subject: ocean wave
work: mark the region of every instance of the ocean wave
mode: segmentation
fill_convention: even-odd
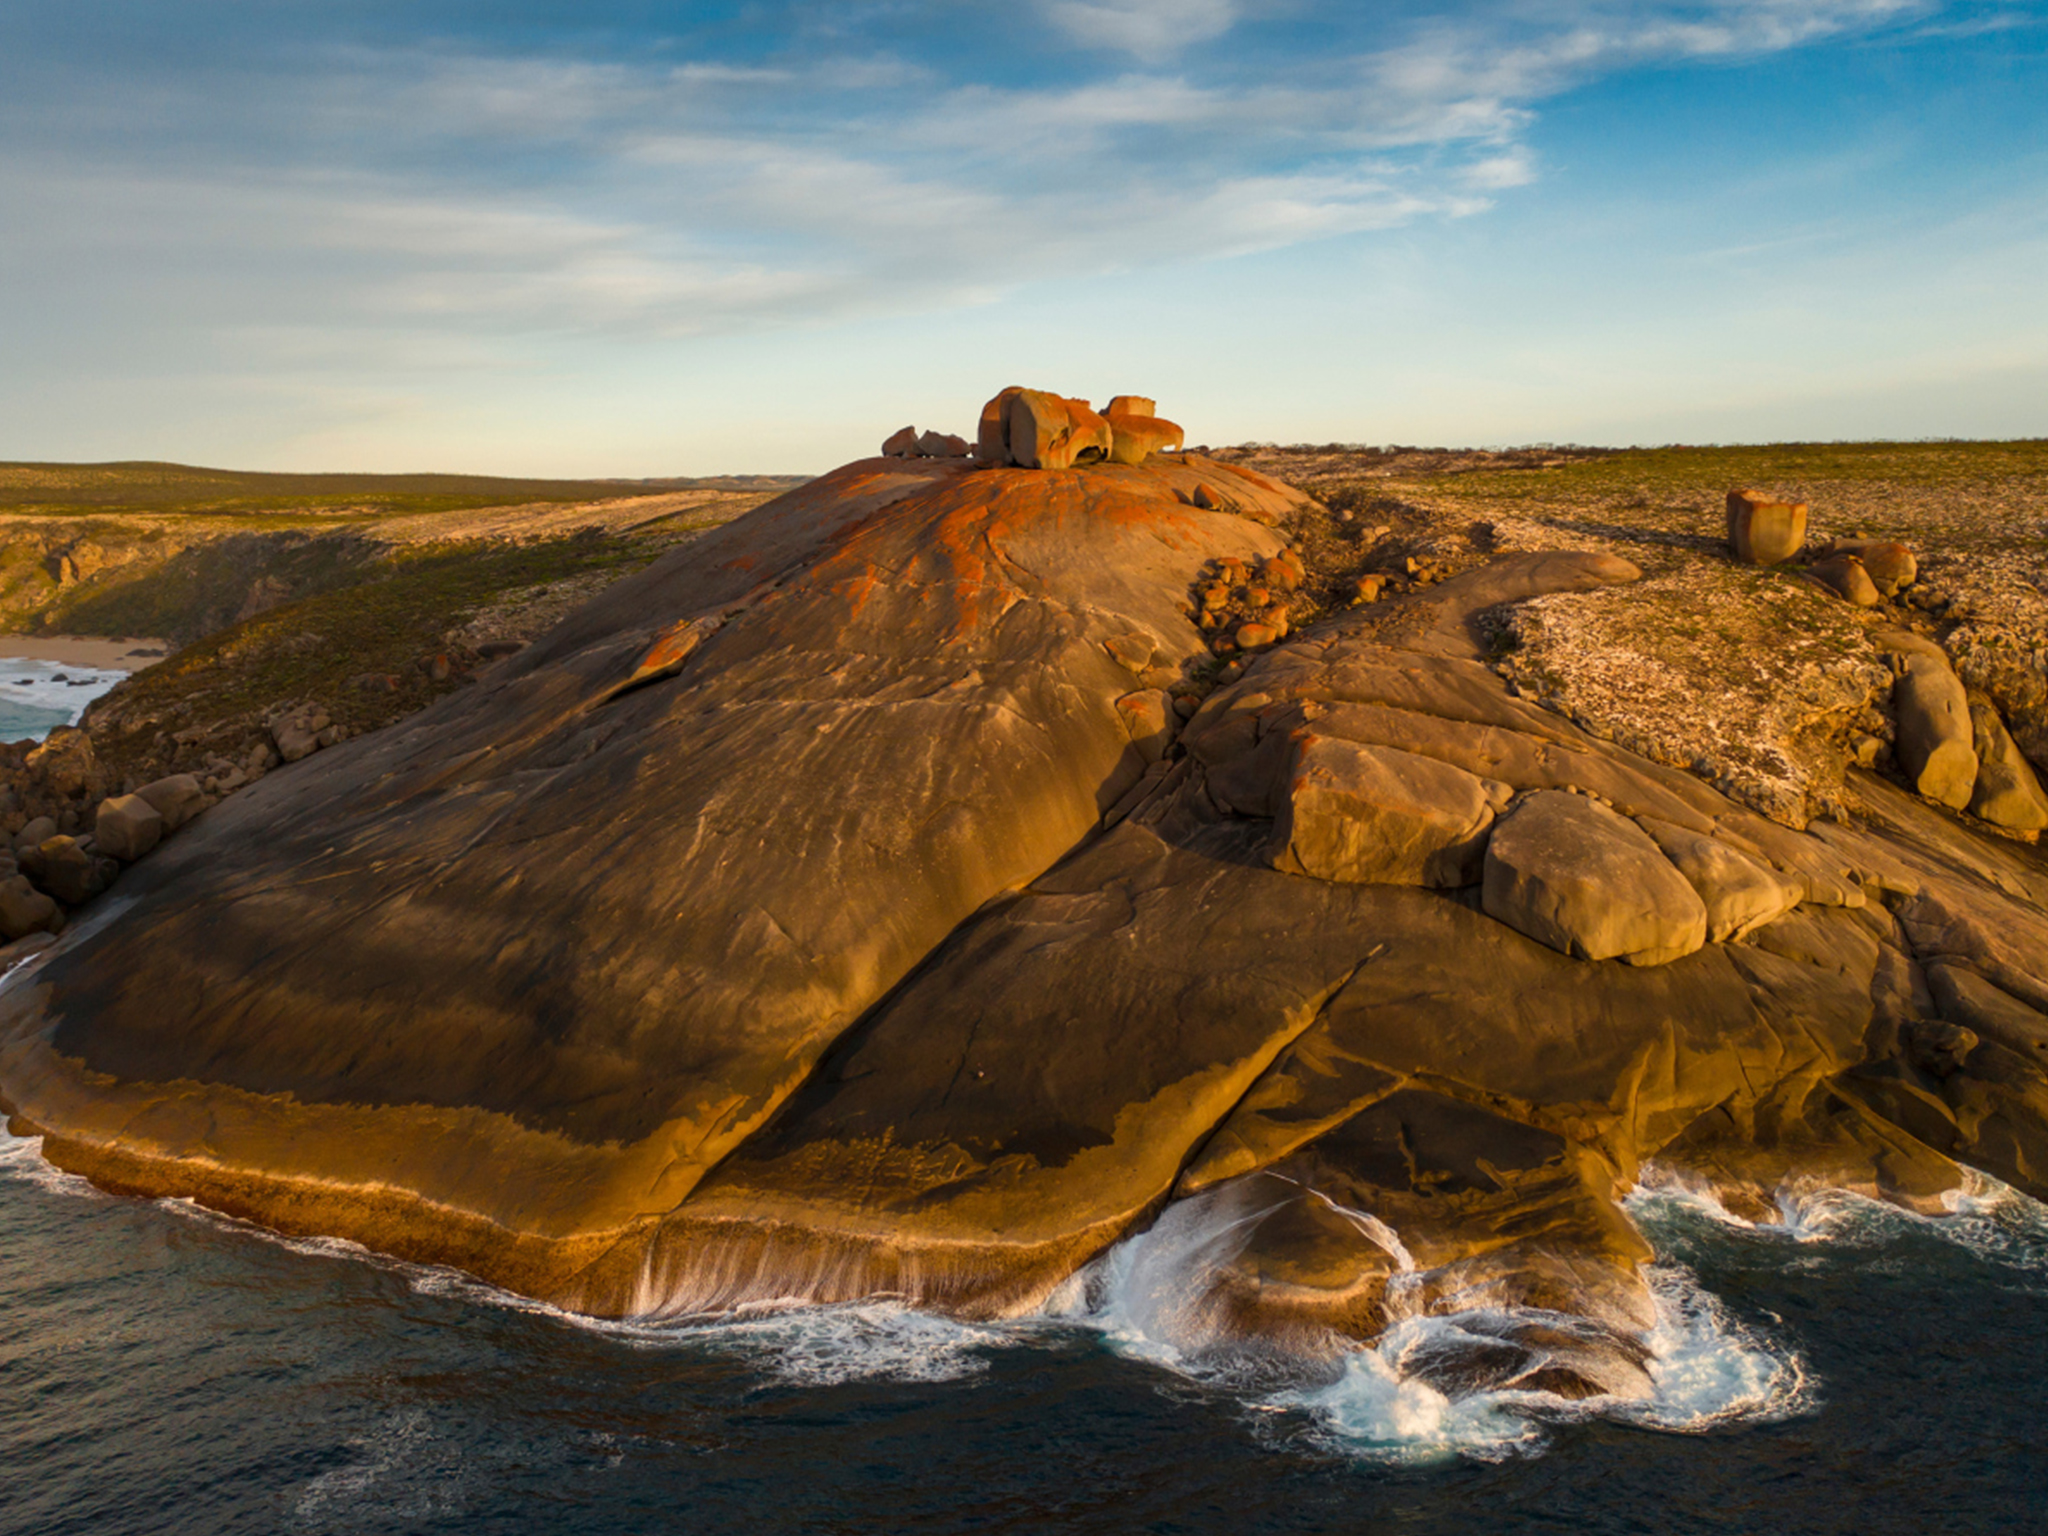
[[[1593,1419],[1683,1434],[1780,1420],[1812,1409],[1816,1384],[1792,1342],[1735,1315],[1678,1258],[1719,1231],[1814,1254],[1893,1245],[1904,1234],[1932,1234],[2001,1267],[2048,1269],[2048,1208],[1992,1178],[1974,1174],[1940,1215],[1923,1216],[1839,1189],[1795,1182],[1779,1192],[1777,1222],[1753,1223],[1726,1210],[1705,1187],[1668,1170],[1651,1169],[1626,1204],[1660,1256],[1645,1272],[1656,1315],[1645,1342],[1648,1395],[1578,1398],[1512,1386],[1448,1391],[1432,1362],[1531,1329],[1569,1333],[1584,1321],[1525,1307],[1401,1316],[1401,1298],[1423,1285],[1397,1240],[1389,1246],[1394,1322],[1377,1340],[1311,1359],[1235,1335],[1207,1298],[1216,1274],[1240,1254],[1266,1209],[1233,1187],[1169,1206],[1153,1226],[1118,1243],[1074,1276],[1032,1317],[980,1323],[939,1316],[888,1296],[834,1305],[769,1303],[711,1317],[598,1319],[500,1289],[459,1270],[395,1260],[344,1239],[290,1236],[174,1198],[150,1202],[177,1217],[313,1258],[367,1265],[399,1278],[413,1292],[602,1335],[627,1348],[708,1350],[743,1362],[767,1384],[823,1388],[857,1381],[960,1382],[985,1374],[995,1353],[1084,1337],[1242,1407],[1261,1438],[1308,1444],[1319,1451],[1393,1466],[1538,1455],[1561,1426]],[[0,1179],[91,1202],[116,1200],[42,1159],[39,1139],[0,1135]]]
[[[1541,1452],[1560,1424],[1598,1418],[1669,1432],[1698,1433],[1736,1423],[1768,1422],[1805,1412],[1813,1402],[1812,1378],[1792,1346],[1740,1322],[1681,1265],[1659,1262],[1645,1271],[1657,1313],[1644,1366],[1653,1391],[1644,1399],[1609,1395],[1572,1399],[1548,1391],[1511,1387],[1445,1391],[1438,1366],[1463,1351],[1484,1351],[1520,1334],[1590,1335],[1584,1320],[1535,1308],[1507,1307],[1400,1316],[1403,1296],[1417,1295],[1426,1276],[1402,1262],[1389,1282],[1389,1309],[1397,1318],[1377,1339],[1325,1359],[1301,1359],[1233,1337],[1205,1301],[1217,1272],[1239,1254],[1266,1208],[1247,1203],[1242,1185],[1171,1205],[1154,1226],[1123,1241],[1077,1276],[1048,1305],[1049,1313],[1095,1327],[1111,1348],[1233,1397],[1252,1413],[1292,1417],[1310,1443],[1348,1458],[1397,1465],[1423,1465],[1457,1459],[1495,1461]]]
[[[87,705],[130,675],[124,670],[63,665],[40,659],[0,657],[0,740],[39,739],[58,726],[76,724]]]
[[[1623,1202],[1631,1217],[1656,1240],[1658,1232],[1716,1227],[1805,1249],[1882,1251],[1896,1246],[1902,1238],[1929,1238],[1953,1245],[1995,1266],[2048,1279],[2048,1206],[1991,1176],[1965,1167],[1961,1186],[1943,1196],[1944,1212],[1926,1215],[1850,1190],[1794,1177],[1773,1192],[1776,1220],[1754,1221],[1730,1211],[1706,1183],[1676,1169],[1651,1164],[1643,1169],[1637,1187]]]

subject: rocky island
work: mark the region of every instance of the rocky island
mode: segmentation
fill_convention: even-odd
[[[1932,1211],[1975,1169],[2048,1197],[2047,694],[2039,619],[1999,565],[1856,530],[1819,538],[1804,502],[1745,485],[1727,493],[1725,536],[1563,516],[1426,517],[1354,486],[1312,497],[1280,454],[1191,452],[1149,401],[1009,389],[985,407],[974,439],[907,428],[868,458],[769,500],[620,580],[420,711],[363,733],[280,715],[259,774],[104,782],[85,732],[56,739],[19,764],[0,1021],[0,1104],[53,1162],[115,1191],[180,1196],[290,1232],[335,1234],[597,1315],[680,1315],[888,1294],[969,1316],[1042,1307],[1112,1243],[1151,1223],[1200,1218],[1227,1237],[1189,1266],[1192,1329],[1330,1359],[1417,1310],[1470,1314],[1465,1346],[1427,1364],[1448,1387],[1510,1384],[1572,1397],[1646,1392],[1647,1249],[1618,1202],[1652,1164],[1758,1214],[1785,1180],[1808,1177]],[[1660,632],[1653,666],[1613,637]]]

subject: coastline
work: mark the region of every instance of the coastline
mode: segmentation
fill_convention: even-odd
[[[0,634],[0,663],[19,660],[38,661],[103,670],[138,671],[169,655],[175,647],[165,640],[143,637],[108,638],[87,636]]]

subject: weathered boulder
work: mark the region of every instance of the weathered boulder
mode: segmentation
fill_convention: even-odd
[[[880,453],[886,457],[911,457],[919,452],[919,433],[915,425],[904,427],[889,435],[881,445]]]
[[[1856,557],[1860,560],[1869,578],[1881,596],[1887,599],[1894,597],[1918,578],[1917,559],[1906,545],[1892,541],[1857,539],[1835,539],[1830,546],[1832,552]]]
[[[1691,884],[1707,909],[1707,941],[1717,943],[1738,939],[1789,912],[1805,898],[1806,883],[1780,873],[1764,859],[1747,855],[1722,840],[1647,816],[1638,822],[1682,876]]]
[[[0,932],[9,942],[33,933],[48,931],[62,925],[57,904],[49,895],[36,890],[27,877],[16,874],[0,880]]]
[[[1142,463],[1154,452],[1183,447],[1184,434],[1179,426],[1156,416],[1154,402],[1142,397],[1118,396],[1111,401],[1103,414],[1112,431],[1111,461],[1135,465]]]
[[[978,462],[991,466],[1007,466],[1016,463],[1009,449],[1008,416],[1010,402],[1024,391],[1022,386],[1010,386],[1002,390],[985,404],[979,417],[974,455]]]
[[[1896,726],[1895,755],[1908,783],[1921,795],[1957,810],[1969,805],[1979,765],[1966,690],[1936,646],[1912,636],[1880,636],[1879,644],[1891,643],[1900,654],[1900,672],[1894,687]]]
[[[43,741],[26,755],[25,764],[30,774],[40,781],[49,792],[61,796],[74,796],[84,793],[93,781],[96,763],[90,736],[82,730],[60,726],[50,731]]]
[[[303,760],[330,742],[322,738],[332,729],[332,720],[325,710],[313,705],[307,705],[291,711],[271,724],[269,732],[279,757],[285,764]]]
[[[1851,552],[1836,551],[1816,562],[1808,569],[1811,575],[1841,598],[1857,607],[1875,607],[1881,599],[1880,592],[1860,558]]]
[[[1047,392],[1023,389],[1009,399],[1005,417],[1007,447],[1012,462],[1024,468],[1055,470],[1108,459],[1113,445],[1111,428],[1085,401],[1068,399]]]
[[[1484,860],[1483,903],[1486,914],[1563,953],[1587,960],[1623,959],[1634,965],[1661,965],[1695,951],[1707,940],[1708,914],[1700,897],[1644,831],[1612,810],[1586,798],[1558,791],[1540,791],[1519,804],[1495,827]]]
[[[1413,885],[1449,888],[1478,883],[1488,828],[1513,794],[1509,786],[1426,756],[1304,732],[1298,739],[1292,775],[1275,823],[1273,863],[1278,869],[1328,880]]]
[[[928,430],[918,436],[916,446],[917,453],[925,457],[958,458],[969,456],[971,446],[966,439],[957,435]]]
[[[1735,489],[1727,494],[1727,537],[1736,558],[1744,563],[1765,565],[1778,564],[1794,557],[1804,545],[1808,510],[1807,504],[1782,502],[1754,490]]]
[[[52,817],[46,815],[36,817],[27,822],[11,841],[17,854],[31,848],[35,848],[48,839],[59,834],[58,822]]]
[[[97,812],[94,835],[97,848],[112,857],[127,862],[142,858],[155,848],[165,832],[165,820],[153,804],[138,794],[111,797],[101,803]]]
[[[163,830],[166,835],[179,829],[207,807],[207,797],[198,778],[190,774],[176,774],[140,786],[133,792],[157,811],[163,822]]]
[[[44,841],[38,849],[40,871],[36,877],[43,889],[66,905],[78,906],[100,894],[110,881],[110,860],[101,860],[70,836],[61,835]]]
[[[1970,695],[1968,708],[1978,766],[1968,808],[1971,813],[1998,826],[2032,832],[2048,829],[2048,797],[2034,771],[2009,734],[1995,705],[1981,695]]]

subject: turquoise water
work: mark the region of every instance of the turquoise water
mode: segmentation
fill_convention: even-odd
[[[707,1326],[599,1327],[513,1300],[453,1273],[394,1264],[336,1243],[291,1242],[177,1204],[110,1198],[41,1164],[33,1141],[0,1140],[0,1531],[12,1533],[443,1532],[1627,1532],[1888,1533],[2029,1531],[2048,1526],[2048,1222],[2039,1206],[1989,1186],[1952,1216],[1928,1221],[1822,1191],[1788,1203],[1785,1225],[1752,1228],[1678,1193],[1638,1199],[1667,1311],[1657,1403],[1572,1410],[1554,1400],[1436,1402],[1398,1380],[1398,1346],[1362,1360],[1336,1384],[1293,1381],[1276,1363],[1192,1359],[1163,1334],[1156,1278],[1187,1253],[1187,1232],[1137,1240],[1103,1260],[1057,1316],[969,1328],[888,1305],[785,1312]]]
[[[87,705],[127,676],[125,671],[75,666],[41,660],[0,656],[0,741],[40,740],[56,727],[75,724]]]

